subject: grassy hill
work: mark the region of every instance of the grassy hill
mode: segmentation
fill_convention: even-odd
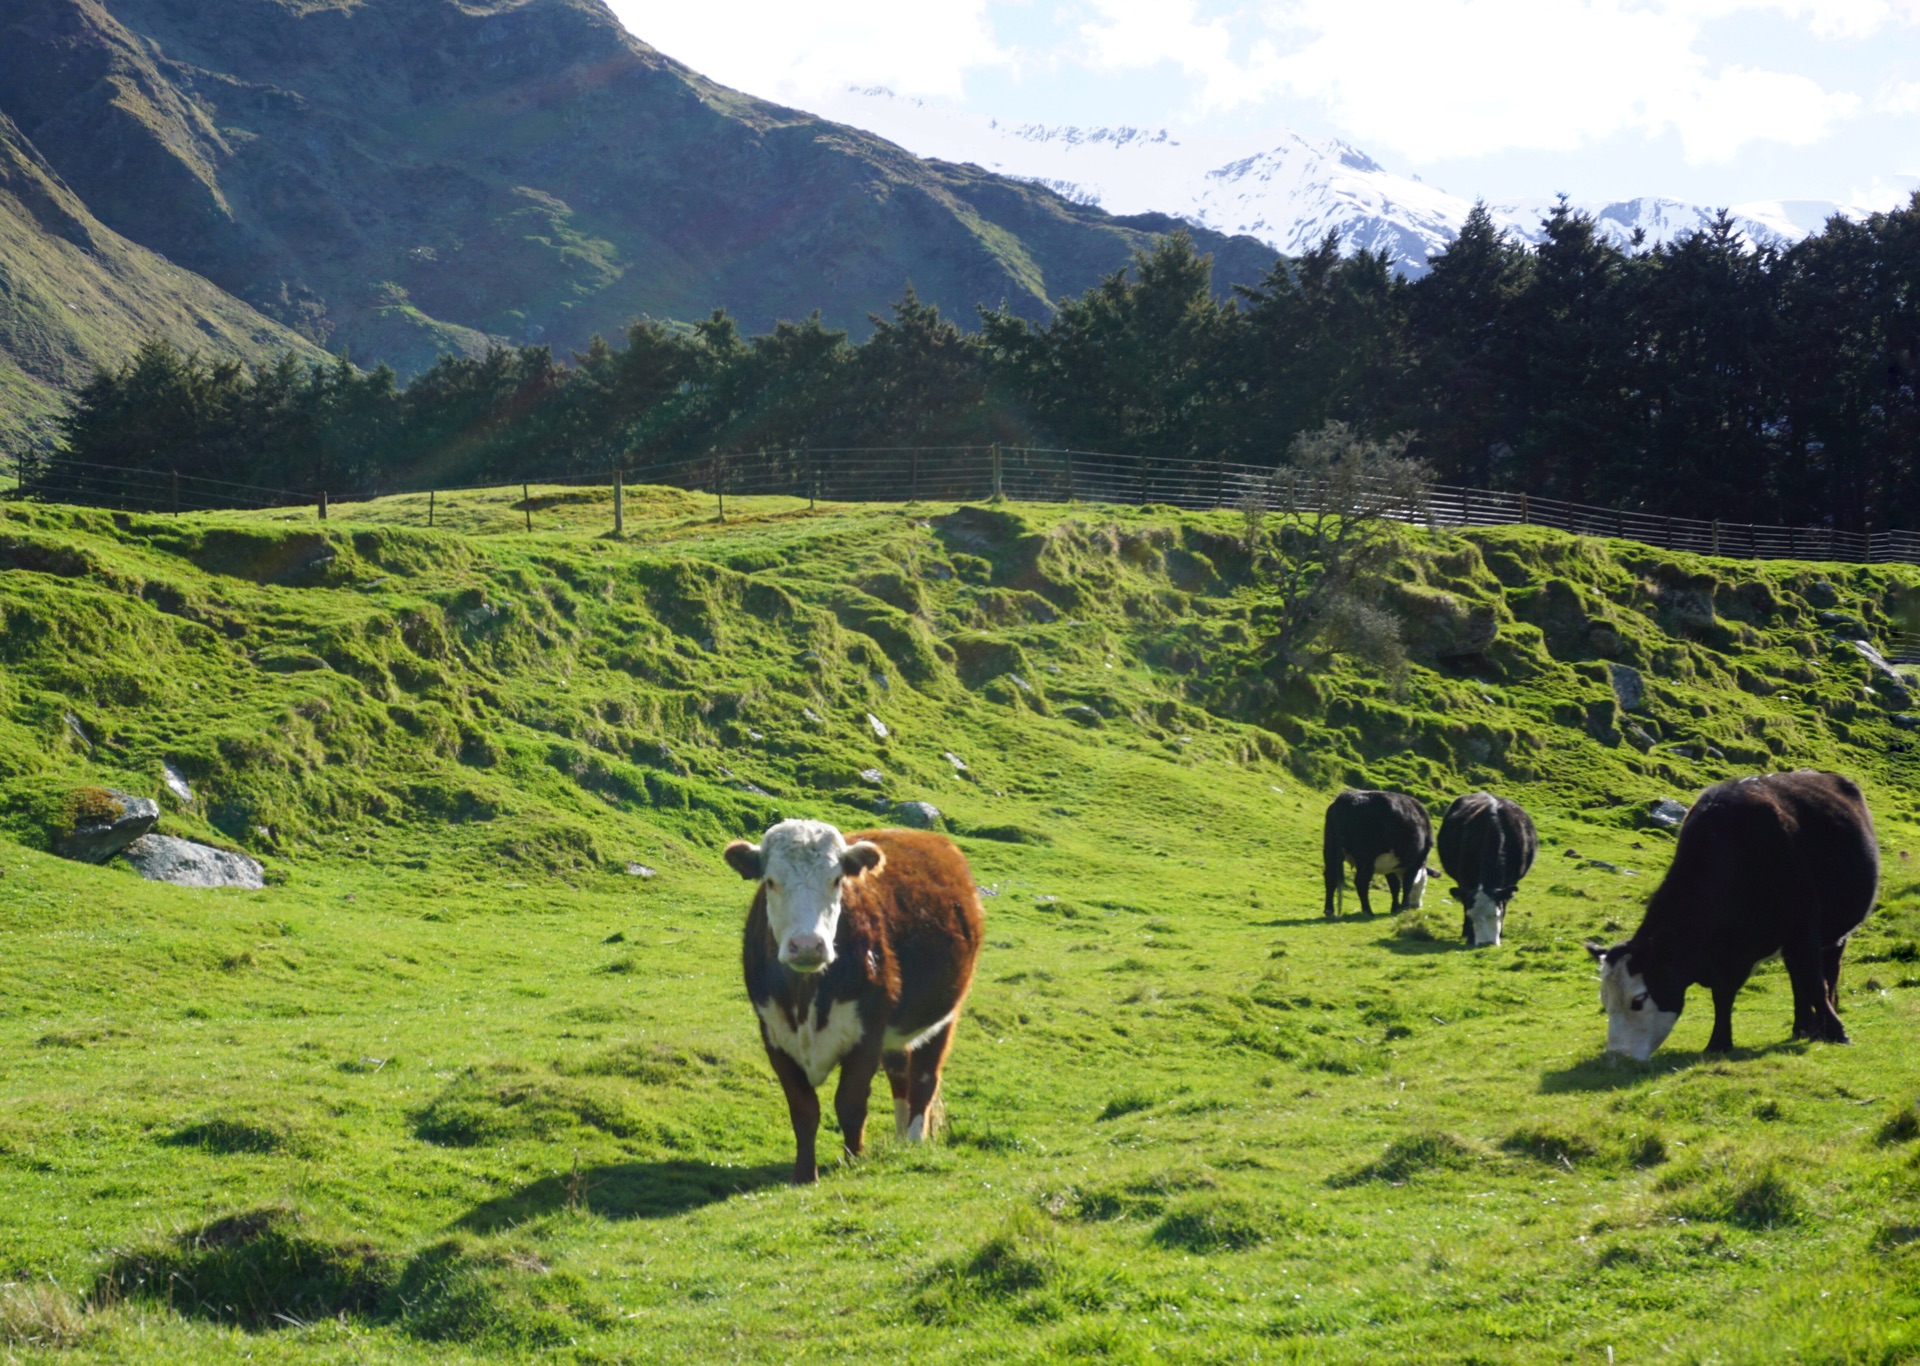
[[[599,490],[535,489],[530,535],[517,491],[414,500],[297,514],[148,517],[15,505],[0,515],[0,1214],[0,1331],[26,1360],[1065,1360],[1546,1361],[1890,1361],[1920,1350],[1920,1060],[1920,889],[1912,741],[1848,634],[1885,632],[1920,584],[1912,569],[1713,561],[1516,527],[1416,539],[1391,590],[1411,654],[1395,677],[1339,660],[1304,684],[1265,683],[1258,641],[1270,603],[1230,516],[1088,507],[825,507],[747,500],[721,525],[693,494],[630,492],[624,541]],[[938,804],[987,894],[989,946],[948,1074],[951,1133],[938,1147],[876,1151],[805,1191],[784,1186],[791,1137],[736,977],[745,888],[717,859],[721,843],[787,814],[872,823],[876,800]],[[1843,986],[1851,1049],[1788,1044],[1789,987],[1773,964],[1742,995],[1733,1057],[1706,1060],[1703,997],[1650,1065],[1608,1062],[1583,937],[1628,931],[1673,847],[1637,813],[1724,775],[1807,762],[1846,769],[1868,788],[1887,855],[1882,907],[1855,940]],[[1403,918],[1320,917],[1318,816],[1342,781],[1400,784],[1431,804],[1488,783],[1528,804],[1544,838],[1499,950],[1464,951],[1442,891]],[[43,852],[78,790],[104,782],[160,799],[165,830],[253,851],[270,872],[263,892],[176,890]],[[1441,664],[1464,622],[1498,631],[1471,670]],[[1608,665],[1643,673],[1643,707],[1620,712]],[[190,779],[191,804],[161,785],[163,761]]]
[[[580,348],[596,330],[613,337],[640,316],[690,320],[725,306],[751,331],[820,309],[830,324],[867,332],[867,317],[915,283],[921,296],[968,320],[977,302],[1040,316],[1178,225],[1166,217],[1116,218],[1023,182],[916,157],[874,136],[720,87],[629,36],[600,0],[388,0],[378,5],[241,0],[210,6],[167,0],[25,0],[0,17],[0,110],[102,223],[325,347],[411,374],[447,352],[478,352],[492,339]],[[1220,288],[1257,280],[1273,254],[1252,239],[1196,233],[1221,264]]]
[[[50,443],[52,421],[63,408],[62,393],[83,383],[96,367],[123,362],[149,337],[164,336],[180,348],[263,362],[288,351],[315,360],[323,355],[307,338],[255,311],[227,293],[101,224],[4,115],[0,115],[0,314],[0,451]]]

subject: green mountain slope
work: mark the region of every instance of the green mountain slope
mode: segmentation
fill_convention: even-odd
[[[598,0],[391,0],[366,6],[271,0],[25,0],[0,21],[0,106],[102,221],[328,347],[412,371],[447,349],[472,350],[490,337],[574,346],[642,315],[687,319],[724,306],[755,330],[821,308],[830,322],[858,329],[911,279],[922,295],[959,314],[1003,300],[1032,315],[1117,268],[1172,220],[1115,218],[978,169],[923,161],[875,137],[720,88],[630,37]],[[1222,281],[1253,280],[1272,254],[1252,240],[1198,235],[1218,255]]]
[[[83,382],[95,366],[122,361],[147,337],[162,335],[182,348],[256,361],[289,351],[318,360],[322,354],[309,340],[250,308],[223,290],[102,225],[4,115],[0,115],[0,448],[47,439],[47,424],[60,407],[60,392]]]
[[[795,1360],[1054,1361],[1415,1360],[1899,1361],[1920,1345],[1920,1196],[1915,756],[1893,685],[1845,638],[1881,636],[1920,586],[1912,569],[1715,561],[1517,527],[1415,539],[1388,595],[1412,656],[1397,678],[1337,660],[1284,698],[1256,687],[1270,587],[1246,566],[1238,517],[1094,507],[839,507],[744,499],[722,525],[700,497],[630,489],[626,540],[612,539],[604,490],[567,489],[511,490],[415,499],[341,507],[326,525],[281,513],[156,517],[12,506],[0,513],[0,1059],[0,1339],[24,1359],[131,1362]],[[792,1138],[737,977],[744,889],[717,851],[781,813],[862,826],[899,799],[938,804],[987,894],[988,942],[947,1075],[948,1135],[930,1150],[894,1144],[876,1106],[869,1157],[802,1191],[783,1186]],[[1851,943],[1841,992],[1853,1048],[1788,1043],[1789,985],[1771,964],[1741,994],[1733,1056],[1705,1059],[1701,1000],[1651,1064],[1608,1063],[1583,936],[1621,934],[1671,855],[1672,837],[1637,821],[1646,799],[1796,761],[1856,772],[1874,804],[1887,865],[1881,908]],[[1465,951],[1438,878],[1426,909],[1394,918],[1320,915],[1319,815],[1341,779],[1393,781],[1430,804],[1484,783],[1524,800],[1544,837],[1499,949]],[[264,891],[176,889],[43,853],[49,826],[103,781],[158,799],[165,830],[253,849],[269,867]],[[1647,696],[1622,716],[1606,665],[1641,669]],[[1464,624],[1486,648],[1470,670],[1440,662]]]

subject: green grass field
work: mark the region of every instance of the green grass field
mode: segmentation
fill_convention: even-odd
[[[1414,539],[1387,599],[1404,618],[1411,662],[1393,677],[1339,659],[1304,682],[1275,682],[1260,666],[1268,602],[1235,517],[1158,509],[728,506],[669,491],[629,491],[626,539],[613,540],[604,490],[535,490],[532,535],[516,489],[440,500],[397,499],[310,513],[147,517],[13,505],[0,510],[0,1342],[14,1360],[153,1362],[860,1360],[1883,1362],[1920,1358],[1920,884],[1914,752],[1866,661],[1835,634],[1885,632],[1920,590],[1914,570],[1711,561],[1520,528]],[[717,851],[786,814],[871,825],[876,797],[938,804],[987,894],[988,946],[946,1077],[950,1127],[934,1147],[898,1148],[879,1106],[869,1157],[794,1190],[786,1115],[738,979],[746,891]],[[1771,963],[1741,997],[1731,1058],[1701,1057],[1712,1014],[1703,992],[1650,1065],[1609,1061],[1585,937],[1625,937],[1673,849],[1635,813],[1728,775],[1804,763],[1843,768],[1869,790],[1885,851],[1882,903],[1852,947],[1842,989],[1852,1048],[1788,1043],[1789,986]],[[1319,815],[1342,782],[1407,788],[1439,812],[1455,793],[1492,785],[1533,810],[1544,844],[1497,949],[1465,951],[1440,878],[1421,913],[1321,918]],[[161,799],[164,830],[253,852],[269,869],[264,892],[175,889],[45,852],[77,793],[101,783]],[[1470,672],[1435,663],[1449,628],[1477,608],[1498,620],[1497,642]],[[1640,668],[1649,694],[1632,716],[1614,703],[1606,662]],[[191,779],[191,804],[161,786],[163,760]]]

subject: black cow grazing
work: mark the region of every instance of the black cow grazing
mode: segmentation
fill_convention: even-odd
[[[892,1090],[897,1134],[911,1143],[931,1137],[942,1070],[971,980],[983,933],[983,913],[969,865],[954,844],[938,834],[895,829],[852,834],[850,838],[820,821],[787,820],[768,829],[760,846],[737,840],[725,849],[725,859],[741,876],[759,883],[745,923],[743,972],[767,1053],[786,1095],[797,1148],[793,1179],[799,1185],[817,1180],[816,1138],[821,1112],[816,1090],[836,1065],[841,1069],[834,1104],[848,1155],[861,1153],[872,1078],[884,1063]]]
[[[1847,1043],[1848,1035],[1837,1013],[1837,985],[1845,942],[1873,908],[1877,891],[1878,853],[1871,814],[1857,785],[1841,775],[1802,770],[1722,782],[1703,793],[1681,825],[1675,857],[1632,939],[1608,949],[1592,941],[1585,946],[1601,967],[1601,999],[1608,1013],[1608,1050],[1645,1061],[1665,1039],[1679,1018],[1688,986],[1699,983],[1711,989],[1716,1019],[1706,1050],[1731,1051],[1734,998],[1758,962],[1779,951],[1795,996],[1792,1037]]]
[[[1373,875],[1384,873],[1390,895],[1390,912],[1421,906],[1427,873],[1425,863],[1432,849],[1431,823],[1423,805],[1404,793],[1348,789],[1335,798],[1327,810],[1323,834],[1325,916],[1333,918],[1347,863],[1354,867],[1354,885],[1363,914],[1372,915],[1368,891]]]
[[[1501,943],[1505,909],[1536,857],[1539,841],[1532,821],[1518,803],[1480,791],[1455,799],[1444,816],[1436,843],[1442,868],[1455,884],[1452,893],[1464,906],[1463,937],[1470,946],[1497,946]]]

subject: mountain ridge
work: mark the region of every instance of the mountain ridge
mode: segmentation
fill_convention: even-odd
[[[1112,215],[980,168],[918,157],[872,133],[722,87],[631,36],[600,0],[385,0],[381,5],[231,0],[214,10],[183,0],[21,0],[0,23],[0,111],[44,167],[104,229],[227,292],[234,306],[298,337],[304,353],[328,349],[416,374],[444,353],[475,354],[494,342],[578,348],[641,317],[690,321],[724,307],[749,331],[820,310],[828,324],[858,332],[907,287],[963,318],[979,303],[1042,317],[1057,299],[1082,291],[1181,222],[1169,216]],[[1217,258],[1221,287],[1254,280],[1273,260],[1264,244],[1200,230],[1194,235]],[[96,348],[92,364],[121,353],[150,320],[129,312],[118,347]],[[71,387],[71,373],[41,367],[40,384]],[[241,355],[214,326],[205,348]],[[44,237],[48,230],[17,221],[15,237]],[[6,350],[15,368],[38,338]]]
[[[1386,251],[1398,271],[1414,277],[1455,237],[1474,202],[1388,168],[1344,139],[1287,132],[1260,148],[1130,124],[1091,127],[1008,122],[947,109],[878,86],[852,87],[821,103],[834,116],[866,126],[923,154],[969,161],[1003,174],[1028,177],[1076,201],[1121,213],[1150,208],[1212,231],[1254,236],[1283,256],[1300,256],[1337,230],[1346,250]],[[1572,201],[1572,207],[1592,215],[1603,237],[1625,248],[1639,229],[1649,247],[1709,226],[1718,210],[1660,196],[1639,196],[1615,200]],[[1818,230],[1831,216],[1853,212],[1837,202],[1773,200],[1731,206],[1736,226],[1754,246],[1784,246]],[[1495,221],[1521,241],[1537,243],[1557,197],[1489,202]]]

